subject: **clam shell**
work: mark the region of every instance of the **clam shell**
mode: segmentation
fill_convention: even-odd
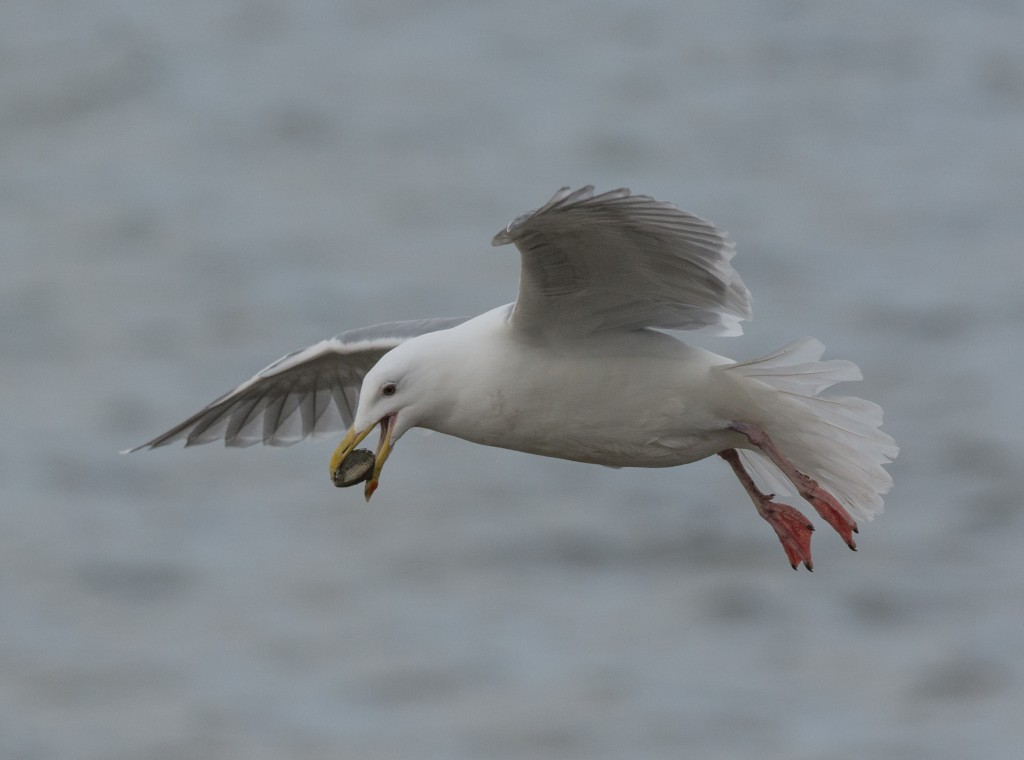
[[[365,449],[356,449],[349,454],[331,478],[337,487],[349,487],[370,479],[375,462],[375,456],[372,451]]]

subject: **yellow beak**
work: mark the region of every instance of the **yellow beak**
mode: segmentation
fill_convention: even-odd
[[[380,474],[384,464],[391,452],[391,432],[394,426],[394,415],[390,415],[358,432],[352,426],[333,453],[330,462],[330,473],[333,481],[346,459],[352,452],[373,430],[379,423],[381,427],[381,436],[375,456],[375,462],[370,479],[366,482],[364,493],[365,498],[368,502],[378,486]]]

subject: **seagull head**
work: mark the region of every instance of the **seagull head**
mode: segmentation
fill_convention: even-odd
[[[380,435],[372,470],[367,478],[364,492],[367,502],[377,487],[383,466],[398,440],[410,428],[416,426],[421,418],[425,401],[424,389],[433,385],[423,380],[427,370],[423,354],[415,344],[427,336],[422,336],[406,342],[384,355],[364,378],[353,423],[331,458],[330,469],[332,479],[338,482],[337,474],[352,451],[379,425]]]

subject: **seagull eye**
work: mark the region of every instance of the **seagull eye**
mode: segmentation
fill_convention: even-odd
[[[383,384],[381,388],[381,395],[390,397],[394,395],[397,389],[397,384],[393,382],[388,382]]]

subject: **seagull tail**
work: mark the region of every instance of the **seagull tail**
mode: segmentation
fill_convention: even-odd
[[[769,391],[757,404],[765,417],[756,421],[764,427],[780,449],[796,467],[812,477],[835,496],[858,522],[871,519],[883,511],[883,495],[891,489],[892,479],[883,466],[895,458],[899,450],[893,438],[880,430],[883,415],[881,407],[867,400],[846,396],[821,395],[824,390],[837,383],[863,379],[859,368],[851,362],[842,360],[821,361],[824,345],[813,338],[801,338],[764,357],[723,367],[723,371],[757,381]],[[758,452],[743,449],[741,456],[748,467],[772,493],[793,494],[793,488],[772,463]]]

